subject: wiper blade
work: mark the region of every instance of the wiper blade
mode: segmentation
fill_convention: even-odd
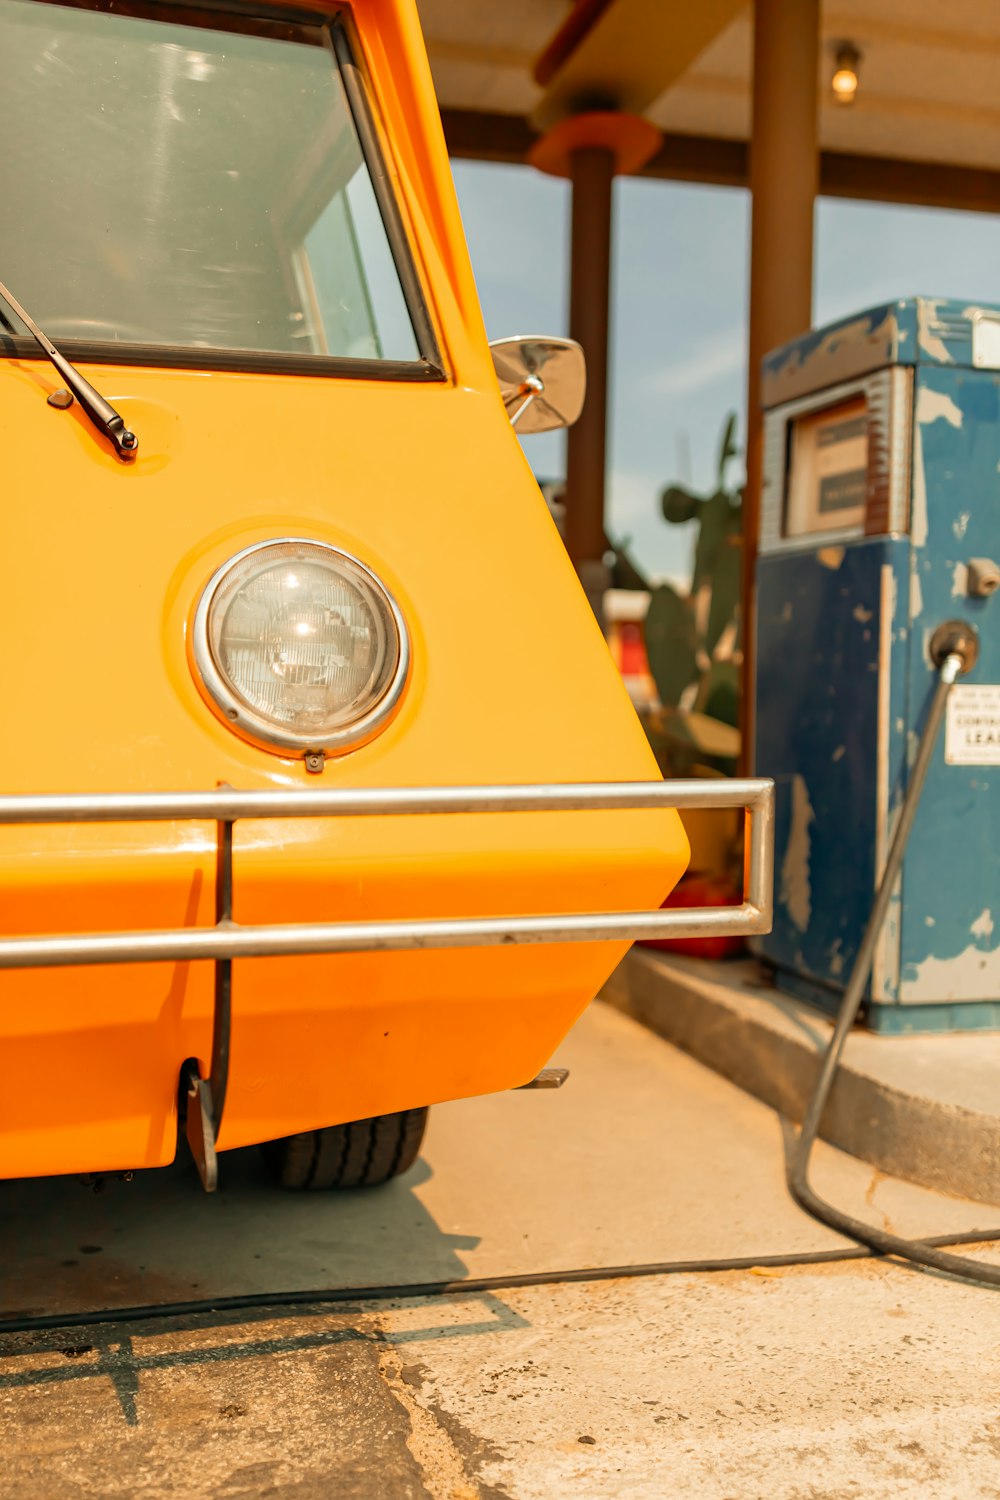
[[[120,415],[56,348],[32,320],[6,287],[0,282],[0,294],[24,325],[57,370],[95,429],[112,443],[119,458],[125,461],[134,460],[138,450],[138,440]]]

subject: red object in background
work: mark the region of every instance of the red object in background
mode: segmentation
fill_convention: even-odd
[[[619,624],[619,645],[620,655],[619,670],[624,677],[649,675],[649,669],[642,627],[638,622],[625,621]]]
[[[663,908],[717,907],[739,905],[743,894],[727,877],[694,873],[684,877],[663,904]],[[744,939],[738,936],[714,936],[702,938],[640,939],[642,945],[678,954],[715,960],[744,953]]]

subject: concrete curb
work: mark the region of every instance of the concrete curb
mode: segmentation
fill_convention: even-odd
[[[981,1034],[887,1037],[856,1031],[848,1038],[841,1069],[821,1125],[822,1138],[880,1170],[942,1193],[1000,1206],[1000,1036]],[[818,1055],[833,1029],[820,1014],[766,984],[754,962],[719,963],[681,958],[636,946],[610,978],[601,997],[792,1120],[800,1121],[818,1070]]]

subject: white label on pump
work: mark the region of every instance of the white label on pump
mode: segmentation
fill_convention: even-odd
[[[950,692],[947,708],[945,758],[947,765],[1000,765],[1000,685],[977,684],[973,685],[956,685]]]
[[[995,315],[980,312],[973,316],[972,336],[973,356],[973,365],[978,368],[1000,368],[1000,319]]]

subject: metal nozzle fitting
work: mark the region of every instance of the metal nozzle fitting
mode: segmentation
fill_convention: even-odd
[[[936,668],[941,669],[949,656],[956,656],[961,663],[958,675],[965,675],[975,666],[979,652],[979,635],[973,626],[963,621],[951,620],[943,623],[936,628],[929,643],[929,653]]]

